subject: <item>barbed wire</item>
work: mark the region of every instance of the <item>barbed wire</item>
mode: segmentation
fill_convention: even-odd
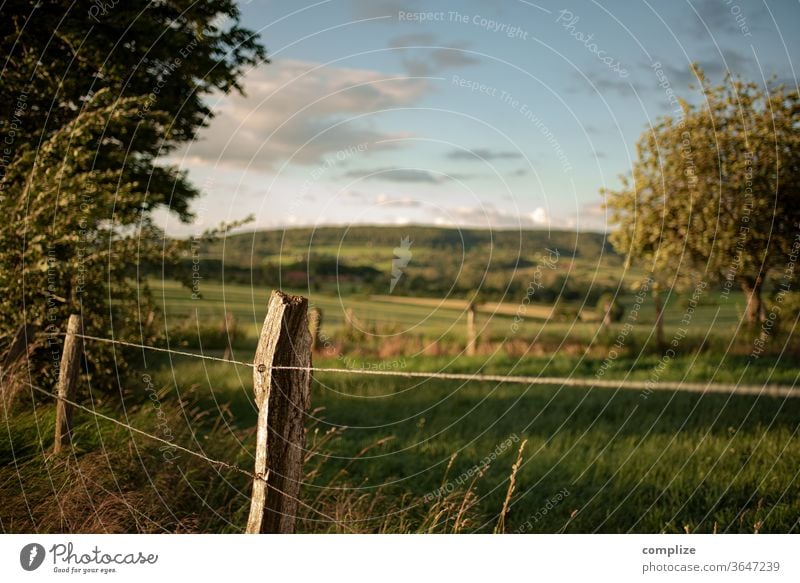
[[[533,385],[555,385],[559,386],[641,389],[645,391],[660,390],[669,390],[705,393],[730,393],[742,395],[800,397],[800,393],[794,386],[773,384],[745,385],[726,383],[620,380],[590,378],[556,377],[470,373],[432,372],[323,367],[279,366],[270,367],[276,370],[295,370],[322,373],[379,376],[406,378],[434,379]],[[213,458],[155,435],[40,387],[23,381],[25,385],[42,394],[69,404],[78,409],[115,424],[141,436],[166,445],[206,462],[213,466],[236,472],[255,480],[261,480],[271,489],[293,500],[303,507],[332,523],[346,526],[332,517],[269,483],[267,474],[263,476],[225,461]],[[255,364],[198,353],[153,346],[83,334],[73,334],[81,339],[176,355],[250,367]],[[67,336],[64,332],[58,336]]]
[[[316,509],[297,498],[279,489],[268,481],[268,474],[263,476],[224,461],[209,457],[202,453],[190,449],[138,428],[69,399],[25,381],[21,382],[34,390],[60,401],[67,403],[76,408],[91,414],[155,441],[165,444],[173,448],[217,466],[242,474],[254,480],[261,480],[272,490],[295,501],[302,506],[318,514],[332,523],[340,524],[336,519]]]
[[[800,397],[800,393],[794,385],[766,384],[761,385],[728,383],[636,380],[563,377],[553,377],[468,373],[429,372],[417,371],[382,370],[358,368],[310,367],[278,366],[270,367],[275,370],[300,370],[324,373],[431,379],[533,385],[557,385],[569,387],[604,388],[617,388],[646,391],[667,390],[702,393],[727,393],[741,395],[788,397]],[[253,363],[176,350],[75,333],[76,337],[101,342],[207,360],[249,367],[254,367]]]
[[[632,380],[591,379],[568,377],[552,377],[518,376],[470,373],[434,373],[403,371],[385,371],[368,369],[320,368],[310,367],[275,366],[271,368],[282,370],[305,370],[317,372],[345,373],[413,378],[431,378],[449,380],[463,380],[481,382],[491,382],[533,385],[558,385],[576,387],[620,388],[650,390],[671,390],[693,392],[729,393],[773,396],[800,396],[800,391],[795,390],[794,386],[784,385],[741,385],[737,384],[670,381],[659,381],[655,382]]]
[[[244,362],[201,354],[183,351],[177,351],[172,349],[152,346],[105,338],[81,334],[74,334],[75,337],[112,344],[115,344],[129,347],[150,350],[158,352],[174,354],[184,356],[245,366],[254,367],[253,363]],[[66,336],[66,333],[59,333],[58,336]]]

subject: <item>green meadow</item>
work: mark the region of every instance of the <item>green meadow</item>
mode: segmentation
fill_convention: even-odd
[[[701,393],[577,388],[317,372],[314,379],[299,530],[305,532],[793,532],[798,529],[797,463],[800,458],[797,399]],[[55,406],[42,402],[6,420],[11,430],[0,435],[5,531],[96,532],[240,532],[246,524],[250,478],[77,410],[74,456],[49,456]],[[508,301],[486,304],[478,316],[479,355],[464,357],[465,301],[374,294],[340,295],[296,289],[323,311],[323,333],[328,340],[314,355],[315,366],[433,372],[465,372],[593,378],[604,365],[604,378],[648,380],[663,358],[652,340],[654,310],[648,298],[617,356],[609,362],[610,349],[626,319],[604,329],[591,308],[576,302],[573,321],[556,316],[555,305],[531,304],[516,332],[511,331],[518,305]],[[97,411],[208,457],[248,469],[253,466],[255,410],[251,367],[131,349],[126,360],[137,363],[118,379],[119,395],[93,391],[90,383],[81,385]],[[800,367],[791,335],[775,336],[767,356],[751,359],[752,337],[737,327],[742,298],[715,299],[712,292],[693,312],[691,331],[659,376],[660,380],[795,384]],[[221,358],[225,347],[208,330],[220,330],[227,312],[236,318],[232,359],[249,363],[265,313],[269,288],[207,280],[200,283],[201,297],[192,300],[192,290],[173,282],[150,282],[164,316],[164,342],[172,348]],[[668,301],[665,317],[667,339],[676,333],[686,312],[685,298],[677,294]],[[356,316],[354,328],[344,326],[348,309]],[[62,505],[52,506],[57,491]]]

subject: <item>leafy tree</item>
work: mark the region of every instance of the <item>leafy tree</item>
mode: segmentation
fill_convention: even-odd
[[[611,324],[611,323],[620,322],[624,316],[625,312],[624,306],[619,302],[616,295],[611,293],[606,292],[599,297],[596,308],[598,312],[602,317],[603,325],[607,326]]]
[[[6,58],[0,73],[0,145],[0,287],[4,300],[0,310],[0,337],[8,337],[23,322],[35,324],[40,330],[62,331],[69,313],[82,313],[86,334],[144,339],[150,333],[142,324],[152,309],[139,267],[172,261],[178,250],[152,222],[153,210],[166,207],[185,222],[191,221],[190,201],[199,193],[183,172],[159,160],[182,143],[192,140],[213,115],[203,98],[211,92],[241,90],[239,79],[245,69],[265,60],[265,52],[251,31],[240,26],[238,10],[232,0],[186,0],[107,2],[52,0],[14,0],[4,3],[0,23],[0,51]],[[47,346],[40,334],[31,369],[37,382],[52,380],[57,368],[58,343],[52,335]],[[98,382],[109,380],[120,362],[107,346],[89,345]]]
[[[800,214],[800,94],[772,84],[764,88],[728,75],[722,85],[712,86],[698,67],[692,67],[703,98],[697,105],[680,98],[677,117],[665,116],[641,136],[631,177],[623,177],[621,189],[604,191],[616,229],[610,237],[615,247],[659,275],[657,279],[670,286],[698,278],[720,281],[725,299],[734,285],[740,286],[747,298],[746,318],[752,325],[763,318],[762,290],[769,277],[785,269],[797,235]]]

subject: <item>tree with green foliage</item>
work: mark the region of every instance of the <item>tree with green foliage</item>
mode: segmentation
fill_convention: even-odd
[[[162,159],[181,144],[192,140],[213,115],[205,99],[210,93],[240,90],[240,78],[246,69],[265,60],[265,52],[252,31],[240,26],[239,12],[233,0],[185,0],[112,2],[13,0],[4,4],[0,21],[0,51],[6,59],[0,72],[0,214],[0,287],[4,300],[0,309],[0,339],[10,337],[24,321],[41,331],[33,341],[31,369],[37,382],[52,380],[57,370],[58,337],[70,313],[82,313],[85,334],[144,339],[149,333],[142,324],[152,308],[140,267],[169,263],[179,251],[152,222],[155,209],[169,209],[183,222],[191,221],[190,201],[199,194],[183,172]],[[111,382],[123,361],[107,347],[92,344],[90,368],[101,382]]]
[[[624,306],[620,303],[616,294],[607,292],[602,294],[598,300],[596,308],[602,319],[603,326],[607,326],[619,322],[623,319],[625,312]]]
[[[615,247],[657,275],[659,280],[671,288],[694,278],[720,282],[726,300],[734,284],[740,286],[747,298],[746,319],[753,325],[764,317],[762,294],[767,279],[784,271],[800,231],[800,93],[769,83],[765,88],[729,75],[720,86],[712,86],[698,67],[693,68],[703,98],[696,105],[679,98],[675,116],[665,116],[643,134],[637,146],[637,157],[629,177],[623,177],[620,190],[604,190],[612,222],[617,225],[610,238]]]

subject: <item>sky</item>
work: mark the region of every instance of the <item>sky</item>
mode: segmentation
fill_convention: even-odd
[[[196,141],[171,154],[168,161],[184,168],[203,194],[192,206],[198,219],[187,227],[165,212],[158,218],[169,234],[192,235],[221,222],[255,216],[250,228],[367,224],[414,224],[505,229],[532,228],[607,231],[601,188],[619,188],[619,176],[630,172],[639,136],[660,117],[674,110],[671,93],[698,102],[697,90],[690,87],[689,63],[698,62],[713,82],[721,81],[727,71],[763,85],[773,77],[795,88],[799,47],[800,2],[735,0],[547,1],[282,0],[243,0],[242,24],[258,32],[271,61],[246,72],[243,82],[246,95],[214,95],[208,98],[216,115]]]

